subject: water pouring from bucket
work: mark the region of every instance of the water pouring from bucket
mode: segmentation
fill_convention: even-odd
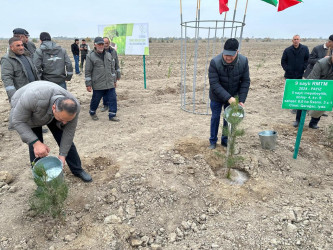
[[[43,178],[44,175],[46,178],[46,182],[49,182],[55,179],[62,181],[64,180],[63,169],[61,160],[56,157],[52,156],[48,156],[38,160],[36,163],[35,160],[32,164],[33,166],[32,170],[34,178]],[[44,170],[46,175],[42,174]]]
[[[231,177],[231,171],[230,173],[231,168],[235,165],[236,161],[240,160],[240,157],[236,157],[234,156],[235,148],[235,138],[244,134],[244,130],[237,129],[237,127],[243,119],[245,115],[245,112],[243,108],[238,102],[238,99],[237,102],[230,105],[225,109],[224,114],[224,118],[228,123],[228,134],[227,155],[227,169],[228,167],[227,178],[230,179]]]

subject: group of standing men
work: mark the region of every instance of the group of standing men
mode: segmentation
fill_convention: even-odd
[[[284,77],[287,79],[302,79],[303,77],[307,79],[320,79],[333,80],[333,58],[332,54],[333,50],[333,35],[329,36],[328,41],[313,48],[313,49],[310,55],[309,52],[308,47],[300,43],[301,40],[299,35],[295,35],[292,40],[292,45],[284,50],[281,60],[281,64],[285,72]],[[325,112],[311,111],[309,112],[311,119],[309,123],[309,127],[313,129],[319,129],[318,123],[322,114],[323,116]],[[297,127],[299,126],[302,110],[296,110],[296,119],[292,126]]]
[[[13,30],[13,37],[9,39],[9,49],[7,54],[1,58],[1,77],[5,87],[11,107],[9,128],[17,130],[23,142],[29,144],[30,161],[47,156],[51,149],[43,141],[42,126],[47,125],[59,146],[59,158],[64,165],[66,161],[72,173],[86,182],[92,181],[91,176],[83,170],[79,156],[73,141],[80,110],[80,105],[77,99],[67,91],[66,81],[70,81],[73,75],[72,63],[65,50],[52,41],[49,33],[45,32],[40,33],[41,44],[39,49],[29,40],[29,33],[24,29],[18,28]],[[120,78],[120,73],[117,53],[111,48],[109,39],[97,37],[94,42],[95,48],[89,52],[89,47],[83,42],[80,47],[81,53],[81,69],[86,58],[86,65],[85,71],[87,91],[93,91],[89,114],[96,120],[96,112],[100,99],[104,97],[102,111],[109,109],[109,120],[118,121],[116,117],[117,106],[115,89],[116,83]],[[78,62],[76,55],[73,51],[74,61]],[[77,38],[74,44],[79,44]]]
[[[224,109],[232,103],[236,101],[235,97],[238,96],[240,105],[243,107],[248,94],[250,83],[249,68],[247,58],[238,52],[239,43],[236,39],[230,38],[224,44],[224,48],[222,52],[211,60],[208,72],[210,87],[209,93],[210,101],[210,107],[212,112],[210,128],[210,149],[215,149],[218,139],[218,133],[222,108]],[[333,35],[331,35],[326,43],[314,47],[310,55],[308,47],[300,43],[301,40],[299,35],[295,35],[292,40],[292,45],[284,50],[281,60],[281,64],[285,72],[284,77],[287,79],[301,79],[304,77],[308,79],[320,79],[333,80]],[[313,129],[318,129],[318,123],[322,115],[326,115],[321,111],[310,111],[311,120],[308,126]],[[296,120],[292,126],[298,127],[300,120],[302,110],[297,110],[296,115]],[[222,133],[221,142],[222,146],[227,147],[228,143],[228,137]],[[224,131],[227,127],[227,122],[223,120]]]
[[[90,49],[88,44],[86,44],[86,40],[84,39],[81,40],[81,44],[79,46],[79,39],[75,39],[73,44],[71,45],[71,49],[73,56],[75,64],[75,72],[76,74],[81,75],[80,69],[83,70],[84,61],[86,60],[86,57]],[[80,59],[80,52],[81,54],[81,63],[79,63]]]

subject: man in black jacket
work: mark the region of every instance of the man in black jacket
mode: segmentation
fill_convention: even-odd
[[[73,54],[73,56],[75,63],[75,73],[79,75],[82,73],[80,73],[79,64],[79,55],[80,51],[79,46],[79,39],[75,39],[75,41],[71,46],[71,50]]]
[[[331,35],[326,43],[322,44],[319,45],[314,47],[309,57],[308,64],[307,68],[304,74],[304,76],[306,79],[311,72],[313,68],[317,61],[325,57],[328,57],[332,55],[333,49],[333,35]]]
[[[292,41],[293,45],[292,45],[284,50],[281,60],[281,64],[285,72],[284,76],[286,80],[287,79],[302,79],[303,77],[304,72],[308,64],[309,55],[309,51],[307,46],[301,44],[300,42],[301,40],[299,35],[294,35]],[[301,115],[301,110],[297,110],[296,116],[296,120],[293,125],[294,127],[298,127]]]
[[[210,105],[212,113],[210,129],[210,149],[215,149],[218,138],[217,138],[220,121],[221,110],[224,105],[224,109],[232,103],[236,101],[235,97],[238,96],[240,105],[243,107],[249,90],[250,82],[248,59],[244,56],[239,54],[238,51],[239,44],[237,40],[232,37],[225,42],[223,52],[211,60],[209,68],[209,80],[210,86],[209,95],[211,100]],[[222,135],[221,144],[226,147],[228,142],[228,137]],[[224,119],[223,123],[223,127],[227,127],[227,123]]]

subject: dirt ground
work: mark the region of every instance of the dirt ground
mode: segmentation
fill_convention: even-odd
[[[69,186],[69,195],[66,204],[64,221],[45,216],[34,217],[29,209],[28,199],[36,188],[29,163],[27,144],[23,144],[16,132],[8,130],[9,105],[5,89],[0,87],[0,171],[8,171],[14,178],[9,184],[2,183],[0,187],[0,249],[177,249],[333,249],[333,149],[327,142],[327,128],[333,121],[332,112],[320,120],[320,130],[308,129],[309,116],[307,116],[297,160],[293,159],[294,147],[297,131],[292,125],[295,117],[290,111],[281,109],[284,81],[280,60],[284,48],[291,45],[291,41],[281,41],[263,42],[252,39],[248,42],[243,41],[242,54],[248,57],[250,66],[251,85],[245,108],[246,116],[242,123],[246,134],[238,140],[239,154],[245,160],[236,167],[248,172],[249,180],[243,185],[233,185],[218,172],[225,167],[222,159],[209,149],[209,136],[210,116],[193,114],[182,110],[180,102],[181,71],[180,42],[150,44],[150,55],[146,57],[147,79],[147,89],[144,90],[142,56],[120,56],[123,75],[117,86],[119,123],[109,122],[106,113],[98,112],[99,120],[93,122],[88,113],[91,94],[86,91],[83,76],[74,76],[67,88],[80,100],[82,108],[74,141],[81,157],[83,166],[93,177],[93,183],[85,183],[72,175],[66,165],[65,179]],[[278,142],[275,150],[263,150],[257,133],[263,130],[274,130],[278,132]],[[58,149],[51,135],[47,133],[44,140],[51,148],[51,155],[57,155]],[[324,41],[304,41],[311,49]],[[58,42],[70,52],[70,41]],[[5,54],[6,42],[1,41],[1,55]],[[219,144],[216,150],[226,155],[226,149]],[[205,66],[199,66],[199,75],[203,72]],[[204,45],[200,49],[204,54]]]

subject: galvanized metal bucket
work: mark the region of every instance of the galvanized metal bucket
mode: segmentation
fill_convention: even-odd
[[[62,181],[64,180],[63,169],[62,163],[60,159],[56,157],[52,156],[46,156],[48,157],[40,158],[36,163],[34,159],[32,171],[34,178],[38,178],[38,177],[35,172],[35,168],[42,166],[43,166],[46,172],[47,176],[47,182],[48,182],[54,179],[58,179]]]
[[[266,130],[258,133],[261,143],[262,148],[265,149],[274,150],[276,146],[277,142],[277,132],[275,131],[270,130]]]

